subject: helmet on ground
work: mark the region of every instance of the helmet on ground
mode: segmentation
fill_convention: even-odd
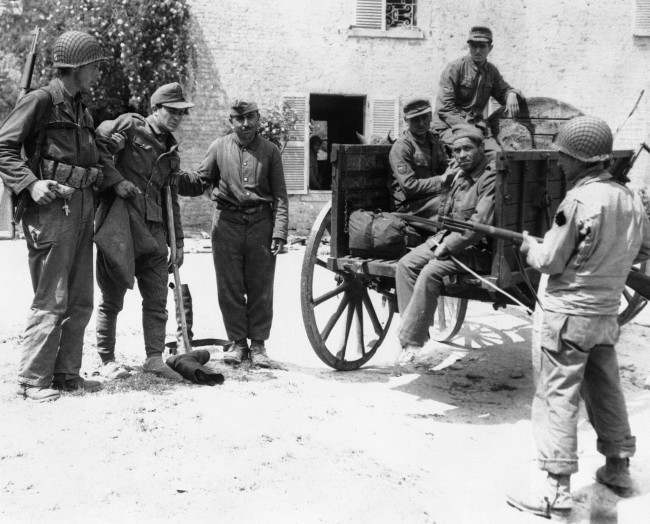
[[[82,66],[107,59],[101,49],[99,42],[92,36],[86,33],[78,31],[67,31],[60,35],[56,40],[53,47],[53,66],[59,68],[74,68]]]
[[[610,128],[604,120],[591,116],[579,116],[570,120],[562,126],[553,144],[554,148],[578,160],[589,163],[608,160],[611,156],[613,144],[613,136]]]

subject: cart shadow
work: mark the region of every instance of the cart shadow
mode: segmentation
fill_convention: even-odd
[[[411,365],[402,367],[402,376],[396,377],[392,375],[392,365],[366,366],[354,372],[323,371],[318,374],[322,377],[343,382],[384,382],[393,390],[412,395],[423,402],[423,411],[409,414],[415,418],[434,418],[438,421],[453,423],[494,424],[508,423],[530,419],[530,407],[534,391],[532,380],[532,365],[530,357],[531,339],[531,325],[527,322],[504,329],[482,322],[466,321],[458,335],[449,343],[432,342],[425,347],[421,356]],[[434,401],[434,406],[440,406],[439,410],[424,409],[433,405],[426,401]]]

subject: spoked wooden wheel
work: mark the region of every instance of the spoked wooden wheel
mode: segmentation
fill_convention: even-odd
[[[633,319],[640,311],[644,309],[648,301],[631,287],[625,287],[621,300],[621,305],[619,309],[618,319],[619,325],[623,325]],[[646,275],[650,275],[650,266],[644,261],[639,267],[640,272]]]
[[[449,342],[459,331],[463,323],[466,313],[468,300],[454,297],[441,296],[438,300],[438,305],[434,316],[433,325],[429,330],[430,338],[439,342]]]
[[[301,305],[304,324],[310,342],[317,355],[324,363],[337,370],[355,370],[372,358],[383,341],[390,326],[394,310],[393,300],[390,295],[380,293],[369,287],[370,281],[367,277],[344,272],[336,272],[327,268],[331,220],[331,208],[328,204],[321,212],[313,226],[306,246],[301,275]]]

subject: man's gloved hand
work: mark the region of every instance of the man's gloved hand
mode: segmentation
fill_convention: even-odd
[[[55,192],[57,186],[57,182],[53,180],[37,180],[28,186],[28,190],[32,199],[39,205],[43,205],[48,204],[55,200],[56,196],[57,196]]]
[[[176,264],[179,268],[182,266],[184,259],[184,251],[182,246],[180,247],[175,248],[175,252]],[[168,269],[169,273],[173,273],[172,259],[171,254],[170,252],[170,257],[168,263]]]
[[[514,118],[514,117],[518,116],[519,112],[519,103],[517,93],[510,91],[507,96],[506,101],[506,111],[507,115]]]
[[[141,193],[140,189],[134,184],[130,181],[124,179],[113,186],[116,194],[120,197],[125,199],[132,198]]]
[[[285,241],[283,240],[278,238],[274,238],[272,239],[271,248],[271,253],[274,257],[275,256],[282,252],[283,247],[284,249]]]

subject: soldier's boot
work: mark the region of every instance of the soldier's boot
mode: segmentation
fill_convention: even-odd
[[[182,304],[182,309],[185,315],[186,324],[188,333],[188,336],[190,343],[193,339],[193,333],[192,329],[193,325],[193,311],[192,298],[188,284],[181,284]],[[184,344],[181,320],[181,312],[177,304],[175,310],[176,311],[177,329],[176,336],[177,346],[178,352],[191,351],[193,348],[184,348]]]
[[[146,373],[151,373],[161,377],[166,378],[171,380],[182,381],[183,377],[167,365],[163,360],[161,354],[156,354],[147,357],[143,364],[143,371]]]
[[[100,368],[98,369],[97,374],[102,377],[109,380],[122,379],[130,376],[131,374],[129,368],[121,364],[118,364],[116,361],[112,360],[101,364]]]
[[[56,389],[49,387],[44,387],[32,386],[24,384],[20,384],[16,394],[26,400],[30,400],[36,402],[48,402],[58,400],[60,397],[60,392]]]
[[[232,343],[228,351],[224,356],[224,363],[235,365],[240,365],[248,356],[249,351],[248,344],[246,339],[241,339]]]
[[[508,494],[505,501],[510,505],[521,511],[529,512],[535,515],[550,518],[554,515],[559,516],[565,516],[571,511],[573,504],[570,489],[570,475],[560,475],[548,473],[545,484],[539,489],[529,493],[519,494]]]
[[[66,374],[62,373],[55,373],[52,384],[56,389],[68,392],[85,392],[92,393],[101,390],[103,386],[100,382],[92,380],[87,380],[79,376],[68,378],[66,378]]]
[[[271,369],[284,369],[284,367],[279,363],[269,358],[263,340],[251,340],[250,357],[252,365],[262,368]]]
[[[629,458],[606,457],[606,465],[600,467],[596,472],[596,480],[600,483],[608,487],[618,493],[623,493],[628,492],[633,489],[633,482],[629,470]]]

